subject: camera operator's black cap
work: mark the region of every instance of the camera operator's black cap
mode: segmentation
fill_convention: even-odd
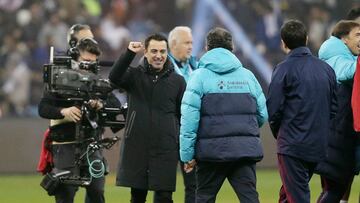
[[[71,26],[67,34],[67,40],[70,47],[71,48],[77,47],[76,46],[78,42],[78,40],[75,36],[75,34],[79,32],[81,30],[82,30],[86,29],[91,30],[90,26],[86,24],[75,24]]]

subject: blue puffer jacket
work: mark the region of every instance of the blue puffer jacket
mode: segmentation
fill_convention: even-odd
[[[264,95],[260,86],[254,75],[248,70],[243,67],[241,63],[234,54],[227,50],[222,48],[217,48],[209,51],[200,59],[198,69],[194,71],[190,78],[182,101],[181,110],[180,147],[180,157],[183,162],[191,161],[196,155],[196,160],[221,162],[242,160],[244,159],[256,161],[260,161],[263,156],[261,141],[259,137],[259,128],[266,121],[268,117]]]
[[[346,81],[352,80],[356,69],[357,56],[354,56],[349,49],[342,40],[332,36],[322,44],[319,50],[319,58],[327,63],[334,69],[338,84]]]

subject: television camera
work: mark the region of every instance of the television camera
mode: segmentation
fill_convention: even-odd
[[[43,66],[43,79],[45,86],[45,91],[50,94],[63,98],[69,101],[74,101],[76,105],[81,106],[82,117],[80,122],[76,123],[75,140],[78,143],[75,151],[75,172],[54,170],[46,175],[40,185],[47,191],[51,196],[59,183],[81,186],[86,186],[90,184],[92,177],[85,176],[80,173],[80,169],[86,162],[89,156],[98,150],[111,148],[120,138],[116,136],[108,138],[101,138],[85,136],[85,132],[89,130],[100,131],[105,127],[110,127],[114,133],[125,127],[126,105],[120,105],[116,107],[105,107],[98,110],[91,107],[88,101],[93,99],[106,101],[113,89],[108,80],[101,77],[98,73],[100,68],[97,62],[83,62],[75,63],[70,56],[57,56],[53,57],[53,47],[50,52],[50,63]],[[124,115],[122,120],[117,119],[120,114]],[[91,171],[92,164],[88,161],[89,166]],[[99,169],[93,169],[96,171]]]

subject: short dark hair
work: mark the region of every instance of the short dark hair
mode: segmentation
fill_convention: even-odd
[[[281,38],[287,47],[292,50],[299,47],[306,46],[307,36],[307,31],[305,26],[301,21],[297,20],[290,20],[288,21],[282,25],[280,32],[281,36]]]
[[[78,52],[85,51],[86,51],[97,56],[100,56],[101,52],[98,44],[94,39],[90,38],[83,38],[78,42],[77,49],[80,51]]]
[[[348,35],[351,31],[353,29],[360,26],[360,24],[355,21],[347,20],[341,20],[335,25],[332,31],[331,35],[340,39]]]
[[[168,48],[168,42],[167,38],[163,35],[159,33],[154,33],[156,34],[153,34],[149,36],[145,39],[145,49],[147,50],[148,47],[151,40],[160,41],[164,41],[166,42],[167,50]]]
[[[224,48],[230,51],[234,50],[233,49],[233,43],[232,36],[228,30],[222,28],[216,27],[208,32],[206,38],[206,43],[207,49],[208,51],[215,48]]]
[[[356,20],[359,16],[360,18],[360,7],[356,7],[354,8],[353,8],[349,11],[347,15],[346,20]]]

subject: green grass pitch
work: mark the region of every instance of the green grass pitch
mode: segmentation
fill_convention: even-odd
[[[0,203],[45,203],[54,202],[53,197],[49,197],[43,189],[39,186],[42,176],[38,174],[24,175],[4,175],[0,175]],[[257,187],[259,194],[260,202],[265,203],[276,203],[278,199],[278,194],[281,183],[278,173],[276,169],[269,170],[263,169],[257,169]],[[106,179],[105,193],[106,203],[128,203],[130,198],[130,191],[128,188],[118,187],[115,186],[115,175],[111,173]],[[229,183],[226,181],[217,196],[217,203],[234,203],[239,202]],[[314,175],[310,183],[311,193],[311,202],[315,202],[321,190],[319,176]],[[181,175],[179,172],[177,179],[177,189],[173,196],[175,203],[183,203],[184,199],[183,184]],[[356,177],[354,181],[349,202],[352,203],[358,202],[360,186],[358,177]],[[81,187],[76,196],[75,203],[84,203],[84,189]],[[151,203],[153,193],[150,192],[147,199],[147,202]]]

